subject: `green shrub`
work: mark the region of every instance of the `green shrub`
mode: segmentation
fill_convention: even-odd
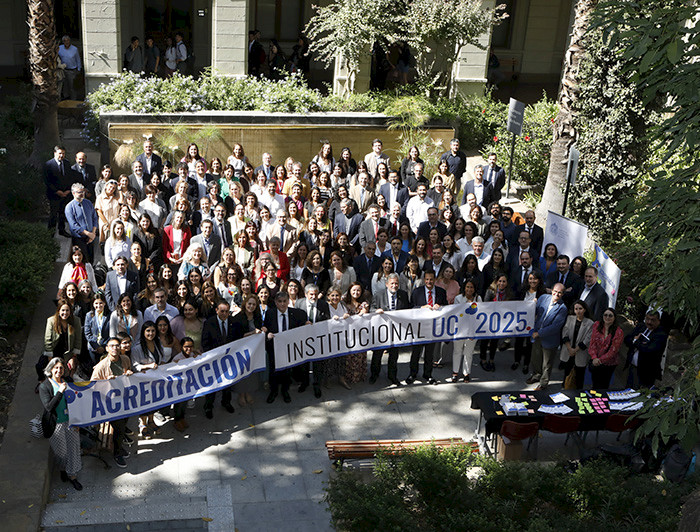
[[[499,462],[453,449],[440,451],[433,446],[427,446],[399,457],[384,454],[376,460],[374,476],[368,481],[356,472],[344,470],[330,480],[326,496],[334,525],[338,530],[358,531],[383,530],[467,531],[484,532],[557,531],[588,532],[600,530],[615,530],[621,532],[649,532],[675,530],[684,498],[698,486],[698,475],[679,485],[657,480],[651,475],[633,475],[627,469],[602,461],[581,465],[574,473],[564,464],[549,465],[518,462]],[[481,466],[484,470],[475,480],[466,476],[469,466]]]
[[[43,291],[46,280],[53,270],[59,247],[46,227],[41,224],[18,221],[0,220],[0,281],[0,324],[9,329],[19,329],[24,326],[36,303],[36,299]]]
[[[522,135],[516,139],[513,161],[512,179],[519,182],[534,186],[539,191],[543,190],[547,179],[553,135],[553,123],[558,111],[558,107],[556,103],[548,99],[543,92],[543,98],[533,105],[529,105],[525,108]],[[489,143],[482,147],[482,154],[486,158],[490,152],[495,152],[498,157],[499,164],[508,170],[510,155],[512,134],[506,130],[507,108],[503,118],[499,121],[494,135]]]

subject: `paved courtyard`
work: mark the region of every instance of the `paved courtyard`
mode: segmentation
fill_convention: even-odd
[[[127,469],[118,469],[110,459],[108,470],[97,458],[85,457],[79,478],[86,489],[78,493],[55,474],[42,524],[48,530],[126,530],[163,530],[207,528],[211,530],[265,531],[270,530],[332,530],[327,506],[323,501],[325,484],[333,472],[324,444],[330,439],[357,439],[457,437],[472,439],[478,420],[477,411],[470,410],[470,394],[478,391],[523,388],[524,380],[521,370],[511,371],[512,354],[511,350],[497,354],[498,372],[485,374],[476,364],[471,384],[454,384],[445,382],[451,373],[449,368],[436,370],[440,385],[390,386],[383,375],[375,385],[357,384],[350,391],[336,385],[324,390],[323,399],[315,399],[310,389],[301,395],[292,387],[292,404],[286,404],[279,399],[270,406],[265,401],[266,393],[261,388],[252,407],[239,408],[233,415],[218,407],[213,420],[204,418],[201,398],[195,408],[187,410],[190,427],[184,434],[176,432],[171,421],[162,427],[161,437],[135,442]],[[549,434],[539,445],[540,458],[563,448],[563,439]],[[408,352],[400,357],[400,376],[407,376]]]

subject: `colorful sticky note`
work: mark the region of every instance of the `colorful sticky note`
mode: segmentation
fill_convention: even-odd
[[[493,399],[491,400],[498,401],[499,401],[499,396],[495,396],[495,395],[491,397]]]
[[[524,398],[523,399],[527,398],[527,395],[525,394],[520,394],[520,398]]]
[[[496,414],[500,416],[504,415],[505,414],[501,411],[497,411]]]

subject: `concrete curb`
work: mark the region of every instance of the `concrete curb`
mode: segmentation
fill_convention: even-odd
[[[37,358],[43,349],[43,335],[47,316],[53,313],[55,308],[53,298],[55,291],[50,288],[57,286],[63,264],[56,263],[53,273],[47,282],[46,287],[34,313],[26,346],[22,365],[15,392],[8,416],[8,423],[0,451],[0,512],[3,530],[22,531],[35,531],[39,529],[44,506],[47,502],[51,480],[52,462],[49,458],[49,444],[47,439],[36,439],[30,436],[29,420],[42,410],[38,395],[34,393],[36,378],[34,367]]]

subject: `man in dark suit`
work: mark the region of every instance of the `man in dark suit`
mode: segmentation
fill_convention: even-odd
[[[234,341],[243,338],[244,332],[239,322],[235,321],[230,314],[230,306],[228,301],[221,299],[216,308],[216,315],[209,318],[204,322],[201,340],[203,352],[206,352]],[[213,407],[216,395],[216,391],[206,395],[204,407],[205,416],[209,419],[213,419]],[[222,390],[222,406],[230,413],[234,413],[234,408],[231,403],[232,393],[231,386]]]
[[[435,273],[431,271],[424,272],[424,286],[419,287],[414,290],[411,295],[411,306],[414,308],[426,308],[437,310],[442,306],[447,304],[447,299],[445,290],[434,285],[436,278]],[[410,373],[406,380],[406,384],[412,384],[416,379],[418,373],[421,354],[423,354],[424,359],[423,366],[423,379],[429,384],[437,384],[437,381],[432,377],[433,361],[433,357],[437,342],[413,346],[410,361]]]
[[[109,310],[113,312],[116,307],[119,297],[124,293],[129,293],[133,299],[140,290],[140,286],[138,274],[127,269],[128,263],[127,258],[120,256],[115,259],[113,266],[115,268],[107,273],[105,287],[105,294]]]
[[[375,255],[376,251],[376,242],[366,242],[364,249],[364,253],[356,257],[353,262],[353,268],[356,274],[356,280],[364,287],[370,287],[372,275],[378,270],[381,264],[381,258]]]
[[[177,192],[177,183],[180,181],[186,181],[188,186],[187,191],[187,195],[190,202],[194,205],[199,199],[199,188],[196,180],[189,176],[189,169],[187,164],[181,161],[177,166],[177,175],[171,179],[170,185],[173,190]]]
[[[517,246],[511,247],[508,256],[509,269],[511,271],[519,266],[520,262],[520,255],[526,251],[530,252],[531,259],[533,264],[539,264],[539,255],[535,253],[535,251],[531,245],[530,234],[525,231],[519,234]]]
[[[492,185],[497,200],[501,198],[501,192],[506,183],[506,177],[504,169],[496,164],[497,157],[496,153],[489,153],[487,164],[483,166],[484,174],[484,180]]]
[[[297,301],[296,308],[305,312],[308,318],[309,323],[314,323],[330,319],[330,308],[326,301],[318,299],[319,293],[319,288],[314,284],[310,283],[305,286],[305,297]],[[308,362],[295,367],[293,371],[295,378],[300,384],[298,390],[301,394],[308,388],[310,380],[309,375],[310,364]],[[313,362],[313,384],[314,396],[319,399],[322,395],[321,386],[321,369],[324,361]]]
[[[280,332],[299,327],[306,324],[308,320],[306,313],[302,310],[289,307],[289,297],[286,291],[279,291],[275,297],[275,305],[269,307],[265,315],[262,329],[266,336],[266,350],[268,359],[269,379],[270,392],[267,398],[267,403],[273,403],[280,391],[285,403],[291,402],[289,391],[291,380],[290,369],[275,371],[274,335]]]
[[[223,249],[234,244],[233,236],[231,233],[231,227],[226,218],[227,212],[225,205],[222,203],[218,203],[214,209],[213,233],[217,235],[221,242],[221,249],[220,253],[223,252]]]
[[[97,179],[95,166],[87,163],[87,155],[83,152],[78,152],[76,155],[76,163],[70,168],[73,172],[73,178],[74,182],[80,182],[86,188],[86,197],[94,203],[95,195],[95,186]]]
[[[576,298],[584,301],[589,308],[590,316],[593,321],[601,321],[604,310],[609,307],[608,296],[604,289],[597,281],[598,276],[598,272],[597,268],[591,266],[586,269],[584,273],[584,282],[581,293]]]
[[[431,260],[426,260],[422,268],[424,272],[433,272],[436,278],[441,275],[446,267],[451,266],[448,262],[443,260],[444,252],[444,248],[442,244],[438,244],[433,247]]]
[[[371,309],[379,314],[388,311],[401,310],[411,308],[408,295],[404,290],[399,289],[399,275],[396,273],[391,273],[386,280],[386,290],[381,290],[374,294]],[[370,385],[375,383],[381,371],[381,363],[382,357],[385,351],[388,353],[388,362],[387,375],[390,382],[398,386],[400,382],[397,377],[397,364],[399,351],[397,347],[391,347],[385,350],[379,349],[373,351],[371,362],[371,370],[369,380]]]
[[[514,294],[518,295],[523,288],[528,286],[528,278],[531,273],[537,273],[541,275],[541,271],[533,266],[532,254],[528,251],[523,251],[520,256],[520,264],[515,268],[511,269],[509,283]]]
[[[391,170],[388,175],[388,182],[381,185],[379,192],[386,200],[388,208],[387,210],[391,210],[394,204],[404,205],[409,200],[409,192],[407,187],[403,184],[399,182],[399,175],[395,170]]]
[[[570,270],[570,260],[568,256],[562,254],[557,257],[557,271],[549,274],[544,282],[548,293],[550,293],[555,283],[561,283],[565,288],[564,301],[568,308],[578,299],[578,295],[581,291],[583,282],[580,277]]]
[[[526,231],[530,234],[532,245],[538,255],[541,254],[544,237],[544,233],[543,228],[535,224],[536,216],[534,210],[529,210],[524,213],[525,224],[518,226],[518,232]]]
[[[402,214],[402,205],[396,202],[392,207],[388,216],[386,219],[386,226],[390,237],[398,236],[401,225],[410,225],[408,218]]]
[[[146,198],[145,190],[145,186],[150,183],[150,179],[144,174],[143,164],[137,160],[132,165],[132,174],[129,175],[129,185],[136,191],[139,202]]]
[[[658,310],[648,310],[642,323],[638,324],[632,332],[625,337],[625,343],[629,349],[625,367],[631,367],[628,385],[635,387],[640,386],[648,388],[652,387],[657,379],[662,379],[662,371],[661,364],[668,337],[666,333],[660,326],[661,321]],[[639,382],[635,383],[635,372]]]
[[[382,258],[388,257],[394,262],[394,272],[400,274],[404,270],[409,258],[409,254],[402,250],[403,241],[400,237],[396,236],[391,239],[390,245],[390,249],[386,251],[382,254]]]
[[[144,174],[149,182],[152,174],[155,173],[162,176],[163,166],[162,158],[158,155],[154,153],[154,146],[152,140],[149,139],[143,142],[143,146],[144,152],[137,157],[135,161],[141,162]]]
[[[215,265],[221,258],[221,241],[217,234],[213,234],[213,224],[211,220],[206,219],[201,222],[201,233],[191,238],[190,244],[199,243],[203,248],[207,257],[207,264],[211,267]]]
[[[50,214],[48,224],[48,228],[53,231],[58,223],[58,228],[59,234],[66,237],[71,237],[65,228],[65,207],[72,198],[70,188],[72,184],[71,175],[71,171],[65,159],[66,152],[64,147],[59,146],[55,146],[54,151],[54,157],[45,163],[44,168],[44,180],[46,188],[46,194],[50,207]]]
[[[494,201],[497,201],[495,193],[490,183],[484,181],[483,176],[483,166],[476,166],[474,169],[474,180],[467,181],[465,185],[462,205],[467,204],[467,198],[469,194],[474,194],[476,200],[476,204],[485,208]]]
[[[368,216],[366,220],[361,223],[358,235],[358,241],[361,249],[363,249],[368,242],[376,242],[379,229],[385,227],[386,219],[380,217],[379,205],[373,204],[368,209]]]
[[[336,214],[333,226],[334,233],[334,237],[337,237],[341,233],[345,233],[352,245],[356,245],[359,237],[359,229],[364,217],[358,213],[353,214],[353,202],[347,198],[340,201],[340,212]]]
[[[274,178],[274,167],[271,163],[272,158],[270,153],[265,152],[262,156],[262,164],[255,168],[254,173],[255,176],[258,176],[260,171],[263,171],[265,175],[267,181]]]
[[[265,61],[266,55],[263,47],[259,42],[260,34],[259,30],[255,29],[249,31],[248,56],[248,75],[259,77],[261,74],[261,68]]]
[[[417,236],[421,236],[427,239],[429,238],[430,231],[433,229],[437,229],[440,242],[447,233],[447,229],[444,223],[440,222],[438,219],[439,213],[437,207],[432,206],[428,208],[427,213],[428,220],[420,223],[417,232]]]

